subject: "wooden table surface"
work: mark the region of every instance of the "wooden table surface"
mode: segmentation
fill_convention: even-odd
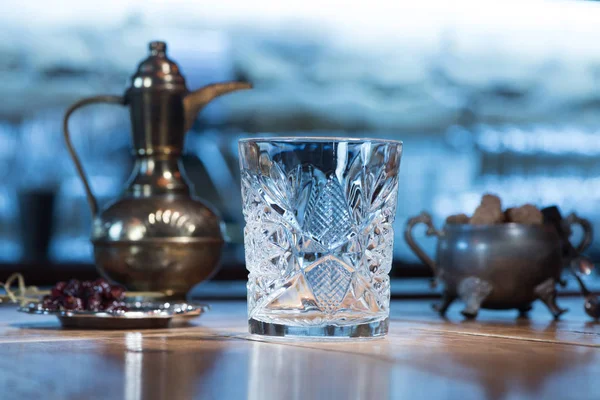
[[[600,325],[589,321],[582,311],[582,299],[560,299],[561,305],[572,309],[557,323],[541,305],[537,303],[528,320],[516,320],[516,312],[483,311],[477,321],[462,321],[458,306],[450,310],[447,321],[440,319],[430,310],[430,301],[397,301],[392,303],[391,330],[387,339],[340,342],[265,341],[246,334],[245,302],[218,302],[212,304],[212,310],[186,327],[160,330],[134,331],[78,331],[61,329],[55,317],[26,315],[16,312],[13,306],[0,306],[0,398],[55,399],[261,399],[497,399],[600,399]]]

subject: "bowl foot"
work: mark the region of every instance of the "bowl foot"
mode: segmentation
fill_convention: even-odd
[[[460,312],[468,319],[472,319],[476,318],[482,303],[491,293],[493,289],[492,285],[488,282],[482,279],[476,277],[470,276],[461,281],[458,287],[458,291],[461,298],[465,303],[465,308]]]
[[[465,318],[469,320],[475,320],[478,314],[479,308],[475,309],[472,309],[466,308],[462,310],[461,313]]]
[[[567,309],[561,309],[556,302],[556,298],[557,294],[556,289],[556,282],[554,278],[549,278],[535,287],[535,293],[540,300],[544,303],[554,317],[554,319],[558,319],[564,313],[568,311]]]
[[[442,295],[442,299],[440,303],[432,304],[432,308],[437,312],[438,312],[440,316],[444,317],[449,307],[454,301],[457,297],[457,296],[446,291],[444,291]]]

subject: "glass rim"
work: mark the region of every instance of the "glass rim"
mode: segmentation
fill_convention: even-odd
[[[238,140],[239,144],[253,142],[265,143],[272,142],[295,143],[303,142],[326,143],[344,143],[342,142],[356,143],[360,144],[369,142],[399,145],[403,145],[403,140],[386,139],[363,137],[347,137],[325,136],[283,136],[279,137],[275,136],[273,137],[259,137],[243,138]]]

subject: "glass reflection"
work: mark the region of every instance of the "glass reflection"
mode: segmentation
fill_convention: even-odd
[[[143,357],[142,346],[143,348],[143,337],[141,333],[137,332],[125,333],[125,344],[126,348],[125,355],[125,378],[124,398],[127,400],[142,400],[142,379]]]
[[[322,342],[313,346],[306,343],[299,345],[274,345],[263,342],[252,342],[249,367],[248,388],[248,400],[288,399],[293,400],[324,398],[334,398],[358,400],[378,398],[385,399],[390,398],[390,376],[393,370],[384,358],[367,354],[352,354],[344,351],[340,352],[327,351]],[[336,375],[345,377],[339,381],[332,381],[330,371],[336,371]],[[381,339],[381,351],[385,352],[387,341]],[[369,349],[376,351],[377,346],[367,345]],[[355,342],[356,347],[361,348],[360,344]],[[332,346],[346,346],[338,343]]]

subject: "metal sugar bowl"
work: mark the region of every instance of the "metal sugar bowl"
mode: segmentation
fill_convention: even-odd
[[[177,65],[167,57],[165,42],[150,42],[150,54],[139,66],[123,96],[102,95],[83,99],[70,106],[64,117],[64,135],[67,147],[84,186],[93,218],[92,240],[96,265],[102,275],[125,286],[129,290],[147,292],[161,292],[172,298],[183,298],[194,285],[208,278],[217,268],[223,243],[220,219],[213,211],[194,196],[180,159],[183,151],[184,137],[202,108],[216,97],[234,91],[251,87],[248,83],[234,82],[212,84],[194,91],[189,91]],[[68,121],[73,112],[83,106],[96,103],[111,103],[129,107],[132,125],[134,168],[122,196],[100,211],[85,173],[72,145],[68,128]]]
[[[408,220],[405,232],[405,240],[421,261],[433,270],[435,277],[434,284],[439,281],[443,284],[442,303],[434,305],[434,309],[443,316],[454,301],[460,298],[465,305],[462,314],[468,318],[475,318],[481,308],[490,309],[517,309],[523,314],[530,310],[533,302],[539,299],[545,304],[556,319],[566,311],[558,306],[556,299],[556,284],[565,284],[561,277],[563,267],[576,258],[566,259],[564,248],[572,246],[561,235],[559,230],[551,223],[536,225],[509,223],[486,225],[457,224],[447,223],[440,231],[434,227],[430,214],[424,212]],[[413,228],[420,223],[427,226],[427,235],[437,237],[436,261],[430,258],[415,241],[412,235]],[[570,225],[580,224],[584,231],[583,240],[576,246],[576,253],[581,253],[591,244],[592,236],[591,223],[572,214],[561,222],[570,235]],[[578,272],[572,269],[577,278]]]

